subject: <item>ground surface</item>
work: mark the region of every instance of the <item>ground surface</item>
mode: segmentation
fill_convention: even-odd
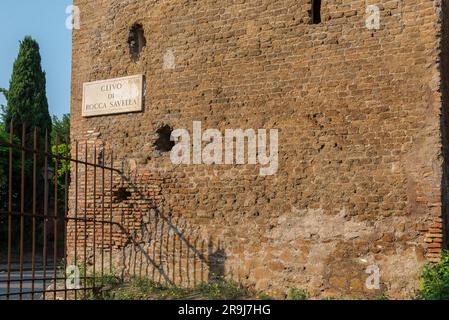
[[[11,270],[10,277],[11,281],[10,286],[10,293],[16,294],[20,293],[20,273],[20,266],[17,264],[13,264]],[[26,293],[31,291],[33,283],[31,279],[32,279],[32,269],[31,264],[25,264],[23,268],[22,285],[22,292]],[[0,300],[6,300],[7,288],[8,273],[7,270],[6,265],[0,265]],[[35,279],[42,279],[44,275],[44,271],[42,266],[38,265],[35,269]],[[44,282],[41,280],[34,280],[34,291],[41,291],[44,289]],[[53,275],[53,266],[47,266],[46,277],[48,279]],[[32,296],[30,293],[22,295],[22,300],[32,300]],[[11,300],[19,300],[21,295],[15,295],[10,297]],[[34,299],[42,299],[42,294],[35,294]],[[45,286],[49,286],[50,280],[48,280],[45,285]]]

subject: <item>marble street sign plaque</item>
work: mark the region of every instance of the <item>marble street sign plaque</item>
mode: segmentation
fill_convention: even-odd
[[[143,81],[143,75],[136,75],[127,77],[84,83],[83,88],[82,116],[86,117],[124,113],[135,112],[142,112]]]

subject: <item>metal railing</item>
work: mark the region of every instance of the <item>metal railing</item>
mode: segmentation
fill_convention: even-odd
[[[0,140],[0,172],[5,171],[6,179],[0,181],[0,299],[84,299],[103,287],[103,277],[113,275],[122,280],[133,277],[142,277],[154,282],[171,286],[191,287],[199,285],[224,272],[226,253],[219,243],[217,248],[210,239],[203,240],[179,217],[161,213],[157,204],[141,190],[148,186],[136,185],[132,179],[124,175],[122,162],[120,171],[114,167],[114,152],[95,141],[73,141],[70,147],[68,137],[61,144],[56,136],[51,147],[48,131],[41,132],[36,128],[27,129],[24,124],[21,129],[21,139],[16,137],[11,123],[8,141]],[[73,286],[69,285],[72,278],[67,269],[78,268],[79,285]],[[123,200],[121,193],[126,187],[125,194],[132,193],[131,200]]]
[[[105,272],[104,261],[105,251],[112,255],[112,249],[105,250],[105,228],[110,228],[109,236],[112,237],[112,213],[105,219],[104,201],[106,190],[106,180],[109,175],[111,189],[109,191],[111,199],[113,173],[120,171],[113,168],[113,155],[111,154],[111,166],[105,166],[105,153],[102,153],[102,164],[87,161],[87,143],[85,160],[79,159],[78,149],[79,143],[75,143],[75,159],[70,156],[68,137],[61,145],[57,136],[54,142],[56,148],[51,151],[48,130],[43,133],[36,128],[28,129],[22,124],[21,139],[17,139],[12,122],[9,128],[9,141],[0,140],[0,145],[3,149],[2,157],[7,153],[7,159],[2,159],[3,169],[7,175],[6,182],[0,186],[0,215],[4,223],[0,224],[0,299],[67,299],[68,292],[73,292],[76,300],[80,290],[85,294],[96,286],[94,277],[87,276],[87,223],[94,223],[94,234],[91,246],[95,260],[96,254],[96,226],[101,224],[101,275]],[[95,214],[89,219],[87,215],[88,167],[94,171],[93,193],[97,194],[97,171],[101,172],[101,189],[103,201],[102,216],[98,220]],[[84,273],[80,275],[82,286],[74,287],[67,286],[68,276],[66,272],[69,258],[73,265],[84,267]],[[84,208],[80,214],[78,208],[79,166],[84,167],[85,174],[84,197]],[[73,171],[75,184],[74,215],[69,215],[69,190],[71,165],[75,167]],[[74,257],[69,257],[67,234],[67,225],[73,223],[75,232],[72,251]],[[84,224],[84,241],[79,245],[78,224]],[[82,262],[77,260],[80,250],[84,253]],[[109,271],[112,271],[112,257],[109,258]],[[62,155],[59,151],[60,145],[64,146]],[[97,274],[94,261],[93,275]],[[97,148],[95,146],[94,159],[96,159]],[[112,200],[110,202],[110,212],[112,212]],[[94,200],[94,213],[96,209]]]

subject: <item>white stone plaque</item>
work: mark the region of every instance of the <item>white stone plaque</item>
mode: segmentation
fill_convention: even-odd
[[[135,112],[142,112],[143,82],[143,75],[136,75],[127,77],[84,83],[83,88],[82,116],[86,117],[124,113]]]

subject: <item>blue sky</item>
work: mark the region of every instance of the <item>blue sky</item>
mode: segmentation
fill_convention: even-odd
[[[59,116],[70,111],[70,89],[71,67],[71,30],[66,29],[65,22],[67,18],[66,7],[72,4],[72,0],[1,0],[0,21],[0,87],[8,88],[14,61],[18,53],[19,41],[27,35],[31,36],[39,42],[42,59],[42,66],[46,73],[47,85],[47,93],[50,114]],[[5,98],[0,93],[0,104],[5,104]]]

